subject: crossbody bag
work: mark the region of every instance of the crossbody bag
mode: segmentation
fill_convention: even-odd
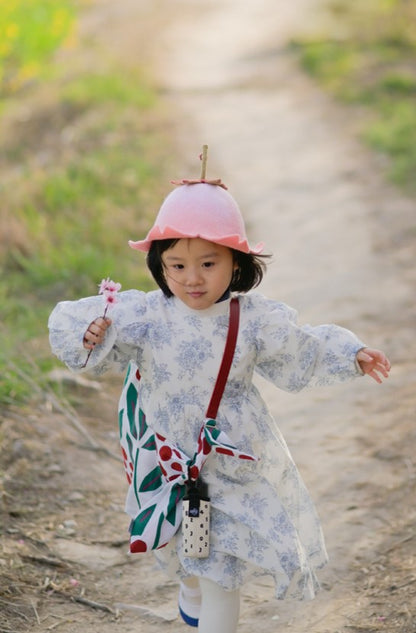
[[[230,300],[229,327],[222,361],[207,411],[205,420],[200,429],[195,453],[191,458],[171,441],[155,431],[147,424],[145,415],[138,405],[138,397],[140,386],[140,377],[137,367],[131,362],[123,388],[119,404],[120,440],[129,487],[126,510],[132,517],[130,528],[130,551],[136,553],[144,552],[166,546],[178,530],[184,517],[183,530],[187,530],[186,523],[197,525],[193,520],[203,518],[204,525],[198,539],[203,536],[203,541],[197,541],[187,532],[187,540],[183,542],[184,554],[191,556],[207,556],[209,552],[209,507],[205,509],[205,503],[209,503],[208,493],[201,477],[201,469],[212,451],[229,456],[256,461],[255,457],[238,450],[225,433],[216,427],[216,416],[228,377],[234,354],[239,324],[239,302],[237,297]]]

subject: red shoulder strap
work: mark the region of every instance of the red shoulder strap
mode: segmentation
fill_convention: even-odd
[[[206,412],[206,417],[215,420],[219,406],[228,377],[235,349],[239,326],[240,307],[238,298],[232,298],[230,302],[230,307],[229,324],[226,342],[223,357],[217,378],[208,408]]]

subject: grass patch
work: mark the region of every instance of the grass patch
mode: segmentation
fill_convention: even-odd
[[[0,331],[0,405],[11,405],[31,397],[31,387],[22,380],[16,367],[33,376],[33,361],[38,369],[37,380],[42,381],[57,362],[51,355],[47,339],[47,318],[56,301],[96,294],[100,280],[108,276],[122,283],[123,289],[137,287],[147,290],[153,287],[142,256],[128,247],[127,239],[138,239],[145,235],[166,191],[167,156],[173,155],[168,146],[169,131],[151,84],[138,72],[117,67],[108,61],[96,73],[65,67],[46,83],[39,83],[30,90],[13,98],[3,111],[5,134],[2,141],[0,184],[3,203],[0,214],[0,320],[3,325]]]
[[[298,39],[293,44],[305,69],[320,81],[325,88],[342,101],[365,108],[366,114],[362,137],[372,148],[388,157],[390,165],[389,174],[393,181],[411,193],[416,194],[416,5],[402,0],[351,0],[337,0],[330,3],[329,11],[332,16],[329,27],[318,35],[305,39]]]
[[[102,104],[107,98],[120,105],[135,106],[139,108],[148,108],[155,104],[155,94],[146,84],[139,80],[139,77],[135,73],[124,71],[123,74],[118,73],[94,74],[90,73],[75,79],[68,83],[63,90],[62,97],[66,102],[82,107]]]

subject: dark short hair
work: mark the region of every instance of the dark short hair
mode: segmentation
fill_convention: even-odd
[[[246,292],[258,286],[263,278],[266,267],[265,260],[269,255],[254,255],[241,252],[234,249],[230,249],[232,253],[234,262],[237,266],[230,283],[229,291],[240,292]],[[171,238],[173,239],[156,240],[152,241],[151,245],[146,258],[147,265],[154,279],[165,295],[170,298],[173,294],[166,283],[162,258],[162,254],[178,242],[180,238]]]

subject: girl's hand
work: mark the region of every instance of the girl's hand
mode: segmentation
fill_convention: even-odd
[[[108,318],[99,317],[92,322],[89,326],[87,330],[84,335],[83,342],[84,348],[90,350],[103,342],[106,330],[111,325],[112,321]]]
[[[384,378],[388,378],[389,373],[391,366],[390,362],[383,352],[377,349],[363,348],[357,354],[356,358],[363,373],[368,375],[374,379],[378,383],[382,382],[381,374]]]

